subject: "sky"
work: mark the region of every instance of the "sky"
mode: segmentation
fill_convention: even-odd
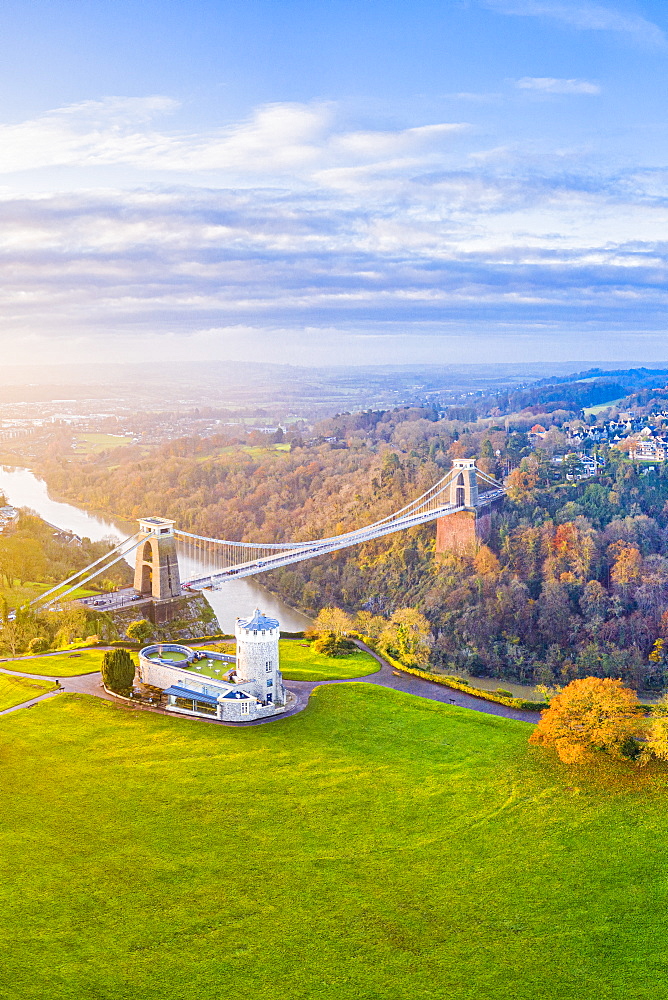
[[[533,361],[633,364],[668,361],[668,4],[651,0],[325,0],[112,0],[18,0],[0,12],[0,343],[4,363],[256,360],[303,365]]]

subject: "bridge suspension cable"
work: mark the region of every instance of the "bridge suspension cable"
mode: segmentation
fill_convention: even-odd
[[[199,575],[188,580],[183,586],[199,589],[215,586],[230,578],[245,577],[312,558],[378,538],[397,531],[417,526],[460,511],[482,507],[503,496],[506,490],[489,475],[476,468],[472,460],[455,460],[455,466],[433,486],[401,509],[370,524],[336,535],[308,541],[273,543],[240,542],[203,536],[177,529],[173,531],[183,578],[187,566],[191,573],[197,571]],[[34,599],[30,604],[46,607],[64,600],[75,590],[96,578],[136,550],[148,537],[149,528],[143,526],[141,530],[124,540],[101,557]],[[478,481],[491,488],[481,494],[478,489]]]
[[[74,591],[108,570],[112,566],[125,558],[139,546],[145,537],[142,533],[138,532],[120,543],[114,548],[101,557],[49,590],[32,600],[29,605],[39,605],[45,607],[61,601]],[[72,584],[68,589],[61,593],[56,593],[68,584]],[[91,570],[95,570],[83,579],[78,579]],[[50,597],[50,601],[45,599]]]
[[[188,562],[209,565],[206,574],[190,580],[183,585],[195,588],[214,587],[225,579],[248,576],[291,564],[377,538],[402,529],[419,525],[467,508],[463,503],[453,503],[446,494],[462,471],[462,466],[455,466],[441,480],[415,500],[394,513],[363,527],[342,534],[304,542],[272,543],[235,542],[174,530],[180,549]],[[475,506],[483,506],[504,495],[505,489],[489,475],[470,466],[464,471],[494,488],[476,496]]]

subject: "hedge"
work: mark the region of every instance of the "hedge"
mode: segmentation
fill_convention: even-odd
[[[374,649],[395,668],[401,671],[444,686],[452,689],[461,691],[473,697],[479,698],[512,708],[525,711],[541,711],[549,707],[549,703],[544,701],[538,702],[499,694],[472,686],[467,682],[457,677],[446,675],[437,674],[417,668],[407,666],[385,651],[380,651],[371,640],[365,638],[361,640]]]

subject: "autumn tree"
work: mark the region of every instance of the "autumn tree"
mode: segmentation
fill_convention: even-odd
[[[604,750],[612,754],[621,756],[624,743],[641,735],[643,723],[635,692],[623,686],[621,681],[607,678],[588,677],[571,682],[551,700],[549,708],[545,711],[530,738],[530,743],[554,746],[559,758],[566,763],[572,763],[581,759],[587,751]]]
[[[558,526],[550,543],[550,556],[546,569],[547,575],[559,580],[582,583],[586,580],[596,551],[595,534],[585,517],[578,517],[573,521],[568,521]]]
[[[509,498],[515,503],[526,503],[535,501],[537,488],[540,482],[540,474],[538,463],[526,458],[521,461],[519,466],[511,472],[507,480],[507,490]]]
[[[591,622],[605,620],[610,606],[610,600],[604,587],[596,580],[588,581],[580,598],[579,605],[586,621]]]
[[[497,464],[493,447],[489,439],[488,437],[482,441],[478,460],[476,464],[481,470],[489,475],[495,476],[497,472]]]
[[[46,571],[47,565],[42,544],[37,539],[27,536],[24,532],[5,538],[0,538],[0,572],[9,587],[13,587],[17,579],[21,585],[28,580],[42,580]]]
[[[394,612],[382,633],[380,639],[381,646],[389,652],[395,653],[408,665],[416,665],[427,660],[430,648],[428,641],[431,633],[429,622],[416,608],[403,608]]]
[[[75,602],[64,605],[62,611],[58,614],[57,621],[59,629],[58,634],[58,638],[61,644],[64,645],[71,643],[74,639],[83,637],[87,634],[88,628],[88,616],[85,608]]]
[[[622,545],[617,550],[610,575],[613,585],[626,596],[632,587],[639,584],[641,578],[642,558],[638,549],[634,546]]]
[[[487,545],[481,544],[476,553],[473,561],[476,572],[482,576],[492,576],[496,574],[500,571],[500,564],[498,558]]]
[[[375,615],[370,612],[365,610],[361,610],[357,614],[354,622],[354,626],[357,631],[370,639],[375,641],[379,639],[381,634],[387,623],[385,618],[380,615]]]
[[[564,583],[551,581],[545,584],[540,598],[538,623],[540,632],[546,644],[557,643],[563,648],[568,647],[572,623],[572,618],[567,588]]]
[[[353,624],[349,615],[344,611],[338,608],[333,607],[321,609],[312,627],[314,631],[323,632],[330,632],[339,637],[352,630]]]
[[[37,634],[36,617],[34,612],[28,607],[18,607],[15,612],[9,612],[5,601],[3,600],[2,618],[0,620],[0,641],[3,647],[14,656],[21,652]]]
[[[655,713],[649,726],[645,747],[646,751],[645,757],[651,755],[661,760],[668,761],[668,697],[664,697],[655,709]]]

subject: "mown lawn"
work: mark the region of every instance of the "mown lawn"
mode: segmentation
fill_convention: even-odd
[[[317,681],[333,679],[349,680],[376,672],[380,669],[378,663],[370,654],[359,650],[346,657],[329,657],[319,653],[304,640],[281,639],[279,645],[280,668],[286,680]],[[235,642],[217,642],[206,644],[194,643],[198,649],[210,649],[234,655],[236,646]]]
[[[41,675],[57,677],[65,677],[95,672],[101,670],[101,662],[105,651],[98,649],[85,649],[60,652],[52,655],[46,655],[35,657],[23,657],[0,662],[0,666],[4,669]]]
[[[380,669],[377,661],[369,653],[359,650],[344,657],[330,657],[319,653],[309,644],[304,641],[283,639],[279,645],[280,667],[284,678],[289,680],[318,681],[332,679],[342,679],[346,680],[374,673]]]
[[[598,777],[556,764],[544,751],[526,746],[530,726],[357,683],[320,688],[303,714],[264,726],[234,729],[128,711],[92,698],[67,695],[0,719],[2,811],[0,834],[0,945],[3,1000],[70,1000],[75,997],[115,1000],[215,1000],[343,998],[347,1000],[497,1000],[665,1000],[668,969],[668,779],[664,773],[610,765]]]
[[[0,672],[0,711],[4,710],[36,697],[55,688],[55,684],[50,681],[19,677],[13,677]]]

